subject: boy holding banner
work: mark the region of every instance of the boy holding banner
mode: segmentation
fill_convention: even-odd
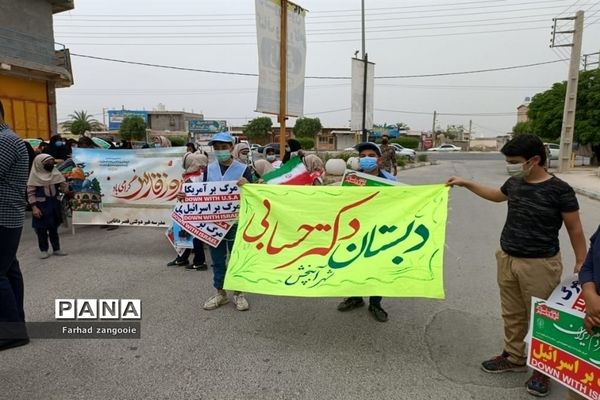
[[[364,142],[356,146],[359,153],[359,159],[360,171],[373,176],[390,180],[396,181],[395,177],[381,168],[383,160],[381,150],[376,144],[369,142]],[[368,311],[378,322],[385,322],[388,320],[388,314],[381,306],[382,296],[370,296]],[[360,297],[350,297],[343,300],[337,307],[338,311],[345,312],[364,306],[364,300]]]
[[[501,248],[496,252],[497,266],[497,281],[499,286],[504,330],[504,348],[502,354],[482,363],[482,369],[487,373],[526,372],[526,355],[524,339],[528,330],[532,296],[546,300],[560,281],[563,267],[561,259],[558,234],[563,222],[567,229],[576,258],[575,271],[579,271],[585,258],[586,245],[579,215],[579,206],[573,190],[568,184],[545,171],[546,154],[543,143],[537,136],[525,134],[514,137],[501,150],[506,159],[509,178],[501,188],[493,188],[457,177],[448,178],[447,185],[465,187],[482,198],[495,202],[508,201],[508,211],[500,242]],[[535,371],[527,382],[527,391],[534,396],[546,396],[549,392],[549,377]]]
[[[209,144],[214,150],[215,161],[210,162],[204,175],[204,182],[227,181],[237,181],[239,186],[252,181],[252,172],[246,165],[234,159],[232,155],[232,151],[234,143],[234,139],[228,132],[221,132],[214,135]],[[211,258],[213,263],[214,285],[217,293],[209,298],[204,304],[203,308],[206,310],[213,310],[229,302],[226,292],[223,287],[227,265],[228,256],[232,250],[238,224],[234,224],[225,237],[216,248],[210,247]],[[244,311],[249,309],[249,305],[242,292],[234,292],[233,300],[237,310]]]

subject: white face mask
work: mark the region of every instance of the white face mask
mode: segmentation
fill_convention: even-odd
[[[523,178],[529,175],[530,171],[533,166],[526,170],[522,167],[528,162],[522,162],[524,163],[511,164],[507,164],[506,168],[508,173],[511,177],[518,177]]]
[[[245,162],[249,161],[248,160],[248,154],[240,154],[239,156],[239,160]]]

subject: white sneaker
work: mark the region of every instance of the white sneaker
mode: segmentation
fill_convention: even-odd
[[[206,310],[213,310],[229,302],[229,300],[226,295],[223,295],[219,293],[217,293],[208,299],[204,304],[203,308]]]
[[[46,251],[42,251],[40,254],[39,258],[41,259],[45,259],[49,258],[49,253]]]
[[[239,293],[241,294],[235,294],[233,297],[233,301],[238,311],[245,311],[249,309],[249,304],[245,297],[243,293]]]
[[[56,250],[55,252],[54,250],[52,254],[56,256],[67,256],[68,254],[61,250]]]

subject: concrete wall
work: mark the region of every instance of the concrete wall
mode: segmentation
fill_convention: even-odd
[[[1,0],[0,5],[0,54],[50,66],[54,66],[54,40],[52,12],[52,5],[46,0]]]
[[[159,131],[163,130],[176,131],[185,131],[185,126],[184,119],[183,115],[176,115],[158,114],[160,115],[153,114],[149,114],[149,127],[153,130],[157,130]]]

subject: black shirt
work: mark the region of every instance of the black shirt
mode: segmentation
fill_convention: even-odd
[[[542,183],[529,183],[520,178],[509,178],[500,189],[508,198],[508,209],[507,218],[501,236],[501,248],[511,256],[527,258],[545,258],[555,256],[560,251],[558,234],[563,222],[561,213],[578,211],[579,207],[574,191],[568,184],[554,176]]]

